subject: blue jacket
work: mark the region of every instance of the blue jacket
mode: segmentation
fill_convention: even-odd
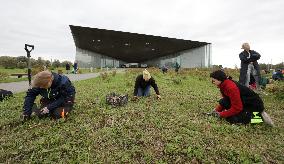
[[[33,88],[28,90],[25,99],[24,105],[23,114],[27,115],[31,115],[34,102],[37,96],[40,95],[44,98],[48,99],[52,101],[47,107],[50,111],[51,111],[63,105],[66,99],[71,97],[75,97],[75,89],[68,77],[54,73],[52,73],[53,77],[53,81],[51,87],[47,89],[39,88]]]

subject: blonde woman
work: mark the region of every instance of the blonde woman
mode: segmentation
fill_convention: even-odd
[[[40,117],[45,116],[51,116],[54,118],[59,118],[63,117],[70,112],[72,108],[74,103],[75,93],[75,89],[68,77],[47,71],[43,71],[36,74],[32,82],[32,89],[28,90],[26,95],[23,109],[23,113],[22,115],[24,120],[30,118],[36,97],[39,95],[43,96],[40,100],[41,108],[34,112]]]
[[[150,87],[152,86],[154,89],[156,93],[158,99],[162,99],[161,98],[158,87],[153,77],[151,77],[150,73],[145,69],[143,72],[143,74],[137,76],[135,83],[134,92],[134,98],[136,98],[142,96],[149,96],[150,94]]]

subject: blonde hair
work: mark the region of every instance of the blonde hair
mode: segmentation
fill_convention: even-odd
[[[49,81],[52,80],[52,73],[48,71],[44,71],[37,73],[34,77],[34,78],[32,82],[32,87],[38,87],[43,88],[47,86]]]
[[[150,73],[145,69],[143,72],[143,79],[147,78],[148,79],[152,78],[151,77]]]
[[[250,49],[250,47],[249,43],[243,43],[242,45],[242,49]]]

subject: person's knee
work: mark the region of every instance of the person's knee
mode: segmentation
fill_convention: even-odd
[[[251,115],[250,113],[246,111],[242,111],[242,112],[234,116],[233,116],[226,118],[226,122],[227,121],[232,124],[238,124],[236,123],[246,124],[250,123],[251,119]]]
[[[138,88],[138,91],[136,96],[140,97],[143,96],[143,92],[144,93],[142,88]]]

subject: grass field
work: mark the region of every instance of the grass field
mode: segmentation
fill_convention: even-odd
[[[226,121],[213,117],[203,115],[202,112],[212,111],[220,97],[219,91],[210,81],[208,71],[182,71],[178,76],[173,72],[164,75],[157,70],[149,70],[157,81],[163,100],[157,100],[151,88],[152,96],[134,101],[129,101],[125,107],[113,108],[105,104],[105,97],[107,93],[114,92],[132,96],[135,78],[142,70],[132,70],[122,74],[110,74],[106,77],[87,80],[74,83],[77,91],[75,108],[68,118],[56,121],[48,119],[39,119],[35,117],[23,124],[18,124],[25,94],[21,93],[10,99],[0,104],[0,163],[48,163],[52,162],[65,163],[190,163],[284,163],[284,113],[283,100],[276,99],[272,94],[265,95],[261,94],[267,111],[274,120],[276,127],[272,128],[264,124],[252,125],[230,125]]]
[[[20,69],[14,68],[16,69],[10,69],[0,68],[0,83],[6,83],[13,82],[26,81],[28,80],[27,76],[23,76],[22,78],[17,78],[17,76],[10,76],[10,74],[17,73],[27,73],[27,69]],[[85,69],[81,68],[79,72],[80,74],[91,73],[90,69]],[[60,67],[58,68],[57,68],[51,71],[58,73],[58,69],[59,70],[63,71],[64,75],[66,72],[65,68],[61,67]],[[93,69],[93,73],[98,72],[102,71],[99,69]]]

